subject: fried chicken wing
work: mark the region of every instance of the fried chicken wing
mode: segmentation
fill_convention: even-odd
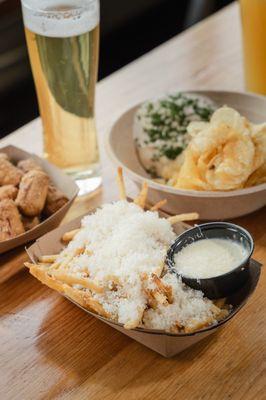
[[[2,157],[0,157],[0,186],[12,184],[11,185],[17,186],[20,182],[23,175],[23,172],[12,164],[11,162],[6,159]]]
[[[57,188],[54,186],[50,185],[48,189],[48,191],[45,205],[44,209],[44,213],[47,217],[53,214],[60,209],[63,205],[67,203],[68,201],[67,197]]]
[[[43,171],[33,170],[26,173],[23,177],[20,184],[19,189],[18,195],[16,200],[19,210],[25,215],[31,217],[39,215],[42,211],[44,207],[47,195],[49,182],[49,178]]]
[[[42,169],[40,165],[33,159],[31,158],[27,158],[29,159],[25,159],[18,162],[17,167],[25,173],[26,173],[32,170],[38,170],[42,171]]]
[[[13,200],[9,199],[5,199],[0,202],[0,241],[8,240],[21,234],[25,232],[19,213],[16,205]]]
[[[18,190],[15,186],[11,185],[5,185],[0,187],[0,201],[4,199],[10,199],[15,200],[18,192]]]

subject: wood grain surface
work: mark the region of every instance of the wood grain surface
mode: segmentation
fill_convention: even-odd
[[[23,267],[26,256],[23,248],[0,256],[0,400],[57,399],[170,399],[204,399],[209,400],[230,399],[265,400],[266,334],[266,296],[265,292],[266,276],[264,269],[256,292],[243,310],[219,333],[213,335],[172,359],[166,359],[137,343],[96,319],[91,317],[59,295],[36,281]],[[104,188],[94,195],[77,200],[67,215],[65,222],[104,202],[117,198],[117,191],[114,181],[114,172],[104,152],[104,134],[118,116],[135,103],[170,89],[198,88],[243,90],[239,17],[237,4],[233,4],[220,12],[166,43],[99,83],[97,93],[97,118],[103,164]],[[266,261],[266,208],[251,215],[234,220],[252,232],[255,240],[255,258],[262,263]],[[37,119],[3,140],[0,145],[13,144],[37,153],[41,152],[41,123]],[[129,193],[133,194],[135,187],[128,182]]]

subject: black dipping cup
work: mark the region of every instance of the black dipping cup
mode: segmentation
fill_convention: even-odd
[[[179,235],[167,252],[166,262],[171,271],[182,277],[183,282],[192,288],[197,290],[201,290],[207,298],[214,299],[226,297],[232,294],[242,287],[245,284],[249,277],[249,269],[250,261],[254,248],[254,243],[252,237],[248,231],[237,225],[224,222],[212,222],[198,225],[190,229]],[[205,239],[207,238],[212,238],[229,239],[242,245],[247,251],[247,255],[237,267],[230,271],[222,275],[203,279],[186,277],[178,273],[178,272],[175,268],[174,256],[183,248],[196,241]]]

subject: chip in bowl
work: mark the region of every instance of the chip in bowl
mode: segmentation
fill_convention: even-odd
[[[262,167],[266,159],[266,130],[264,124],[258,125],[252,124],[235,110],[224,106],[215,111],[211,118],[209,123],[200,124],[195,122],[191,123],[187,129],[195,133],[184,154],[184,161],[179,171],[174,187],[185,189],[204,190],[223,191],[239,189],[243,188],[251,175],[257,170]],[[264,180],[264,168],[259,173],[260,181]],[[249,182],[256,182],[256,178]]]

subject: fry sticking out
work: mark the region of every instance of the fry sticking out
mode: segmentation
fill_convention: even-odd
[[[24,262],[24,266],[28,268],[29,270],[31,267],[35,267],[36,265],[36,264],[28,262]]]
[[[39,262],[42,263],[49,263],[47,264],[53,263],[55,262],[58,256],[59,255],[44,255],[40,257],[39,258]]]
[[[148,186],[147,182],[144,181],[142,187],[142,188],[139,194],[134,201],[134,203],[138,205],[142,208],[144,209],[145,207],[146,202],[147,198],[148,190]]]
[[[56,270],[54,271],[51,270],[50,272],[53,277],[58,280],[64,283],[71,285],[80,285],[97,293],[103,293],[104,289],[96,283],[93,281],[87,278],[78,277],[68,272]]]
[[[126,193],[124,181],[123,176],[122,168],[120,167],[118,167],[117,172],[117,182],[119,190],[119,194],[120,200],[125,200],[126,198]]]
[[[74,229],[74,230],[66,232],[63,236],[62,239],[63,242],[70,242],[80,230],[81,229]]]
[[[171,224],[172,225],[178,222],[188,221],[193,220],[197,220],[199,218],[199,214],[195,212],[191,213],[189,213],[181,214],[169,217],[168,220]]]
[[[160,201],[153,205],[150,209],[150,211],[157,211],[167,203],[167,199],[164,199]]]

